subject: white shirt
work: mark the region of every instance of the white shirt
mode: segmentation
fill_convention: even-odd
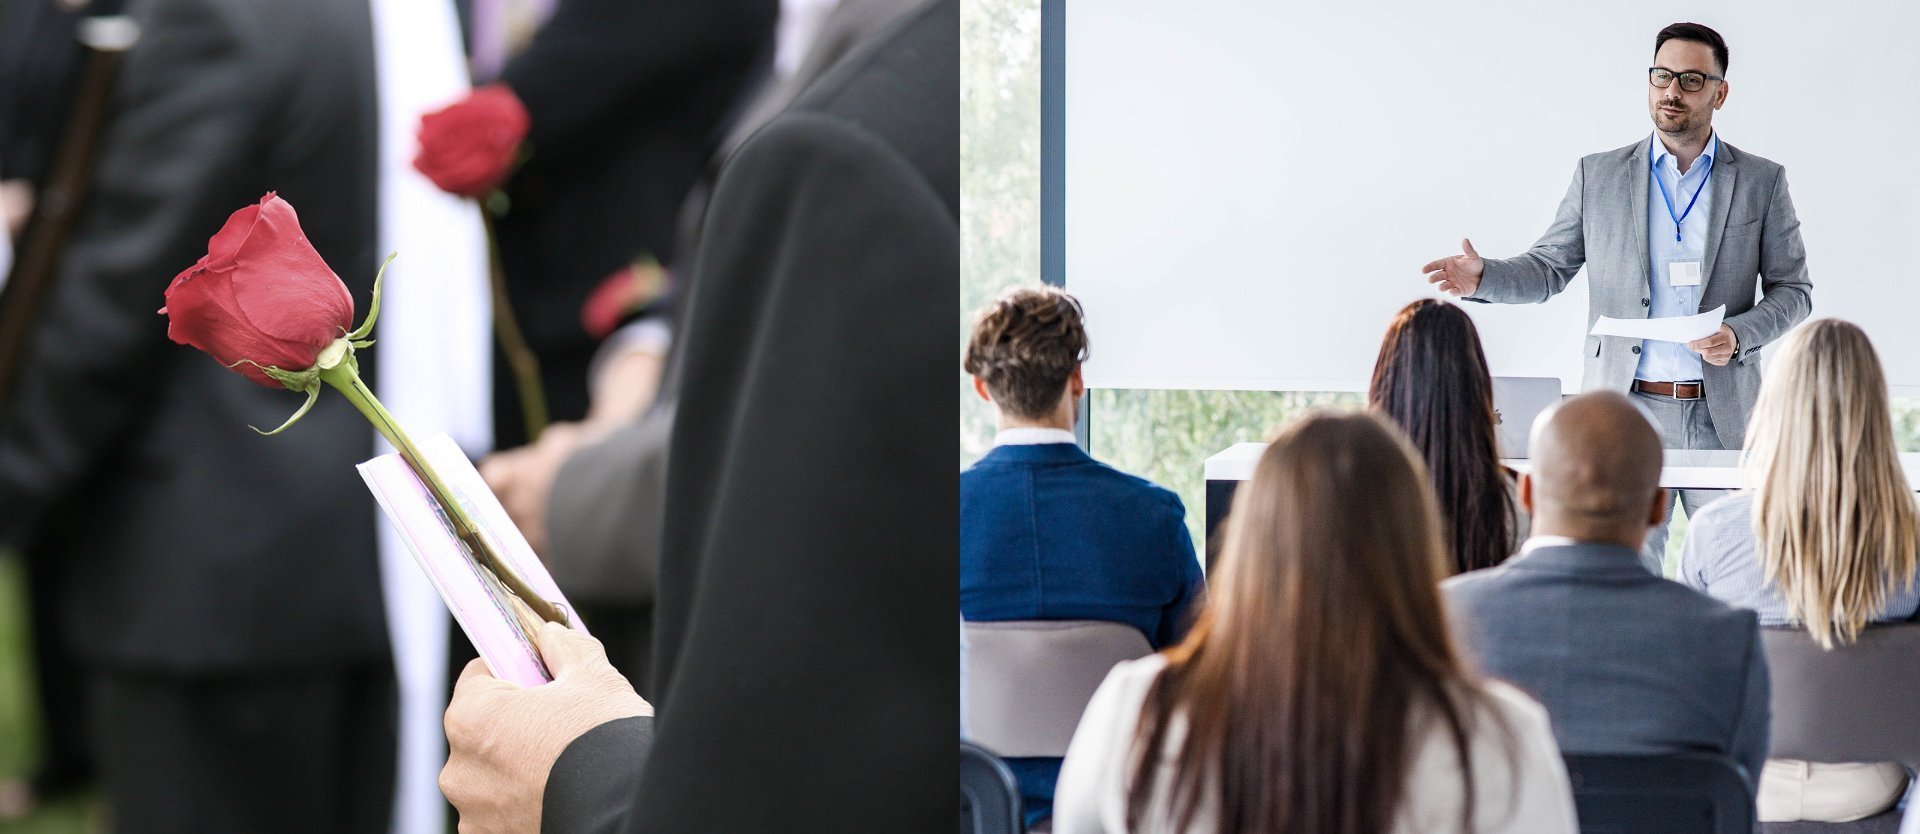
[[[1701,292],[1703,286],[1675,286],[1670,282],[1669,263],[1690,261],[1704,266],[1705,242],[1714,195],[1711,185],[1711,172],[1720,146],[1715,132],[1702,153],[1683,176],[1678,170],[1676,159],[1655,134],[1649,139],[1648,228],[1650,318],[1688,316],[1701,312]],[[1679,342],[1643,340],[1635,378],[1652,381],[1687,381],[1702,379],[1701,356]],[[1674,217],[1685,213],[1685,222],[1676,226]]]
[[[1037,445],[1057,443],[1076,444],[1077,440],[1073,432],[1056,428],[1036,427],[1015,427],[998,431],[995,440],[995,446],[1022,445]]]
[[[1512,760],[1498,733],[1478,732],[1469,740],[1476,798],[1474,834],[1574,834],[1578,830],[1568,778],[1543,707],[1509,685],[1489,680],[1484,686],[1493,706],[1513,732]],[[1056,787],[1053,818],[1055,834],[1118,834],[1125,833],[1128,796],[1124,788],[1132,774],[1131,748],[1148,688],[1167,665],[1164,656],[1158,654],[1116,666],[1090,701],[1070,745]],[[1458,831],[1464,797],[1456,753],[1441,722],[1429,722],[1421,738],[1415,741],[1408,781],[1392,834],[1423,834]],[[1167,782],[1177,764],[1163,757],[1155,795],[1147,810],[1145,830],[1166,832],[1170,805]],[[1213,811],[1203,805],[1186,834],[1211,834],[1216,831]],[[1184,736],[1183,718],[1176,715],[1168,733],[1167,750],[1177,749]],[[1473,725],[1490,729],[1496,723],[1479,719]]]

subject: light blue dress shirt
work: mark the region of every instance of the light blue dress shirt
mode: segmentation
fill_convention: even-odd
[[[1676,160],[1656,135],[1650,136],[1650,167],[1648,189],[1648,245],[1650,261],[1650,318],[1688,316],[1702,312],[1699,308],[1701,286],[1671,286],[1669,263],[1690,261],[1704,264],[1705,245],[1713,195],[1709,184],[1712,161],[1717,157],[1718,139],[1714,133],[1704,151],[1683,176],[1678,170]],[[1702,380],[1702,358],[1683,343],[1644,340],[1635,378],[1653,382]],[[1686,213],[1677,243],[1673,216]],[[1672,201],[1672,214],[1661,194],[1662,185]],[[1698,192],[1698,198],[1688,213],[1687,206]]]

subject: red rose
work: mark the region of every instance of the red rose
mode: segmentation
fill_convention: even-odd
[[[506,177],[516,157],[518,148],[528,131],[530,120],[524,105],[508,87],[494,83],[474,90],[465,99],[422,117],[418,131],[419,151],[413,166],[444,191],[467,197],[481,197],[498,186]]]
[[[169,317],[168,337],[176,342],[196,347],[259,384],[275,388],[284,387],[261,370],[261,366],[299,372],[315,366],[320,351],[348,333],[355,308],[349,291],[303,235],[294,208],[271,191],[258,204],[235,211],[208,244],[208,254],[175,278],[165,292],[166,306],[159,311]]]
[[[589,336],[596,340],[603,340],[628,320],[657,303],[669,288],[671,275],[649,256],[616,271],[597,286],[581,309],[582,326]]]

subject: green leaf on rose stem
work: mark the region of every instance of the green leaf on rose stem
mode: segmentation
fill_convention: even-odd
[[[263,431],[250,425],[249,427],[263,436],[270,436],[277,435],[293,425],[309,412],[317,400],[320,393],[320,387],[317,380],[307,388],[308,399],[296,412],[281,425],[272,431]]]
[[[364,349],[369,348],[374,345],[375,341],[371,339],[367,339],[365,340],[354,341],[350,344],[356,349]]]
[[[371,334],[380,309],[381,297],[381,285],[384,274],[388,266],[397,256],[397,252],[389,255],[377,272],[367,316],[359,327],[345,336],[350,341],[364,340]]]
[[[316,367],[301,371],[288,371],[275,366],[263,366],[251,360],[241,359],[226,367],[231,369],[243,364],[255,367],[290,390],[304,392],[308,390],[314,381],[318,379],[319,371]]]

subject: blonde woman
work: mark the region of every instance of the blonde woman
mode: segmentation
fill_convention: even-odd
[[[1454,834],[1571,834],[1576,827],[1568,779],[1543,708],[1517,690],[1475,675],[1453,644],[1437,586],[1451,558],[1426,472],[1405,436],[1377,415],[1316,413],[1285,427],[1262,456],[1251,481],[1236,499],[1209,603],[1185,639],[1162,653],[1116,666],[1092,699],[1072,741],[1059,780],[1054,809],[1055,834],[1266,832],[1270,834]]]
[[[1887,384],[1874,348],[1859,327],[1833,318],[1811,322],[1788,337],[1763,383],[1746,438],[1748,489],[1709,505],[1693,519],[1680,561],[1680,580],[1721,600],[1757,611],[1762,625],[1803,625],[1812,639],[1828,649],[1851,642],[1868,623],[1911,618],[1920,606],[1920,592],[1914,582],[1920,545],[1920,511],[1900,466],[1891,423]],[[1771,759],[1761,776],[1757,810],[1762,821],[1846,821],[1868,817],[1891,806],[1906,790],[1907,772],[1895,763],[1815,763]]]

